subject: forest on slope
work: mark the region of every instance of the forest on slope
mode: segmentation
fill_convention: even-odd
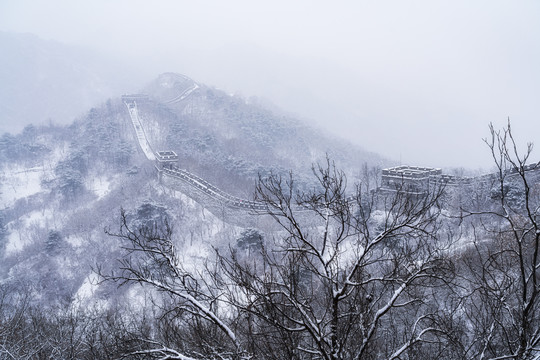
[[[328,157],[313,167],[310,182],[295,182],[296,174],[273,172],[259,178],[254,187],[254,198],[267,204],[268,213],[278,225],[277,229],[245,228],[225,224],[184,195],[160,185],[151,164],[133,149],[135,142],[127,136],[124,143],[113,136],[127,119],[114,110],[125,106],[111,101],[88,115],[72,128],[28,128],[19,136],[3,135],[4,184],[20,191],[22,181],[32,182],[28,172],[40,172],[37,192],[13,200],[2,212],[3,255],[0,312],[0,351],[2,355],[23,358],[67,357],[71,358],[272,359],[419,359],[538,358],[539,295],[538,278],[540,235],[538,220],[540,193],[538,169],[528,165],[532,147],[521,157],[514,152],[515,144],[510,125],[499,131],[492,128],[489,143],[498,172],[496,177],[462,187],[430,186],[420,193],[405,183],[384,191],[377,188],[378,170],[368,167],[351,195],[346,174]],[[22,172],[17,182],[4,180]]]
[[[203,257],[209,246],[226,246],[245,230],[223,223],[185,195],[160,185],[154,165],[139,150],[126,105],[118,98],[112,98],[78,118],[70,125],[27,125],[20,134],[4,133],[0,139],[0,183],[1,199],[0,222],[1,284],[6,287],[27,287],[32,295],[32,305],[46,306],[67,305],[81,300],[93,276],[92,268],[99,262],[114,262],[119,249],[116,242],[104,233],[105,228],[117,226],[121,208],[138,215],[142,223],[155,217],[168,219],[182,229],[176,236],[186,247],[185,253]],[[252,198],[257,177],[268,173],[285,174],[290,170],[306,178],[312,164],[330,153],[341,159],[349,159],[350,151],[366,155],[344,163],[352,170],[359,162],[382,161],[333,139],[328,139],[294,119],[281,116],[240,99],[203,85],[188,98],[170,105],[163,104],[163,97],[175,97],[194,82],[184,76],[165,73],[147,87],[148,101],[140,104],[141,115],[150,140],[156,149],[175,150],[180,156],[180,165],[232,193],[245,198]],[[166,80],[173,86],[161,86]]]

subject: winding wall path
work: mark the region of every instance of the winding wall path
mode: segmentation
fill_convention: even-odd
[[[130,102],[125,102],[130,116],[133,127],[135,131],[138,142],[141,149],[147,158],[147,159],[152,161],[156,160],[153,149],[147,139],[146,134],[142,125],[139,114],[136,101],[134,100]]]
[[[241,209],[256,212],[261,212],[267,210],[266,204],[236,197],[220,189],[194,174],[174,166],[169,167],[157,168],[161,176],[166,176],[181,180],[188,184],[192,187],[204,193],[210,198],[221,206],[224,206],[231,209]],[[148,140],[142,124],[135,98],[124,101],[129,113],[139,146],[148,160],[156,161],[156,156]],[[168,102],[171,103],[179,101],[190,95],[199,86],[195,85],[181,94],[176,98]],[[303,207],[297,210],[305,210]]]
[[[218,207],[221,209],[227,208],[233,210],[237,210],[250,211],[256,213],[268,213],[268,208],[265,203],[252,201],[236,197],[220,189],[198,176],[183,169],[173,166],[167,167],[157,167],[160,177],[164,176],[181,181],[188,185],[188,189],[195,189],[205,196],[196,196],[188,191],[185,193],[197,201],[204,202],[206,207]],[[125,100],[125,101],[139,145],[148,160],[156,161],[156,156],[148,140],[142,124],[135,99]],[[448,186],[469,185],[476,181],[481,182],[493,181],[497,174],[487,174],[477,177],[462,177],[447,175],[440,175],[436,177],[425,177],[434,183]],[[194,85],[167,103],[173,103],[183,100],[199,87]],[[525,171],[540,172],[540,162],[526,166]],[[516,170],[510,170],[507,175],[512,176],[518,175]],[[307,211],[305,207],[298,206],[293,210],[300,211]],[[402,180],[408,180],[413,181],[417,179],[401,177]],[[209,204],[208,201],[204,201],[203,198],[215,202],[215,204]],[[352,201],[355,199],[351,196],[347,200]]]

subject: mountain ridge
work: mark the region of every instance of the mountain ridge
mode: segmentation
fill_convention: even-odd
[[[157,211],[179,227],[175,240],[182,252],[196,258],[212,247],[227,247],[242,234],[243,228],[225,223],[184,194],[160,183],[153,161],[149,161],[138,148],[136,136],[130,119],[128,107],[118,95],[89,110],[69,125],[28,125],[21,133],[14,135],[7,133],[0,136],[0,250],[0,283],[26,282],[34,289],[36,300],[47,303],[70,302],[87,287],[96,261],[111,263],[118,257],[118,244],[102,230],[118,227],[121,208],[143,222],[145,216]],[[256,178],[271,173],[286,175],[292,170],[301,184],[310,185],[311,164],[328,155],[338,163],[346,165],[352,184],[355,173],[365,161],[376,167],[385,161],[381,157],[370,158],[369,154],[339,141],[333,141],[294,118],[272,112],[237,96],[233,96],[182,76],[169,73],[158,78],[142,90],[148,92],[148,100],[137,104],[141,112],[141,122],[154,150],[175,150],[180,156],[179,165],[233,195],[245,199],[252,199]],[[90,298],[106,296],[103,290]]]

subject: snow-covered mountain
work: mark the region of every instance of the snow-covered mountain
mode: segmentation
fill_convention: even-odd
[[[36,298],[47,302],[70,301],[88,296],[91,292],[92,267],[99,263],[113,263],[119,249],[115,239],[105,234],[104,228],[118,229],[121,207],[141,222],[150,217],[168,218],[179,230],[175,234],[185,256],[196,253],[195,259],[203,256],[210,246],[227,246],[245,230],[223,222],[185,195],[160,184],[153,162],[148,160],[140,148],[135,125],[131,122],[128,105],[118,96],[88,111],[69,126],[28,126],[18,135],[4,134],[0,139],[0,255],[3,260],[0,266],[1,283],[25,282],[35,289]],[[271,111],[243,99],[196,82],[183,75],[168,73],[162,75],[139,92],[146,94],[137,101],[139,121],[153,150],[174,150],[179,156],[179,166],[236,196],[250,199],[258,174],[294,172],[307,183],[313,162],[324,161],[326,153],[353,177],[363,164],[380,165],[383,159],[338,139],[330,138],[295,119]]]

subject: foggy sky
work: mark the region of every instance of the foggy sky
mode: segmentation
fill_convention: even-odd
[[[55,1],[0,0],[0,30],[33,33],[43,38],[90,47],[139,67],[141,78],[149,80],[161,73],[169,71],[183,73],[197,81],[248,97],[254,96],[268,99],[282,108],[371,150],[406,164],[445,167],[489,168],[491,161],[482,139],[488,135],[487,126],[490,121],[500,127],[510,118],[520,141],[536,141],[539,147],[540,118],[540,1],[438,1],[434,0],[414,1],[238,1],[143,1],[131,0]],[[540,160],[539,151],[533,159]]]

